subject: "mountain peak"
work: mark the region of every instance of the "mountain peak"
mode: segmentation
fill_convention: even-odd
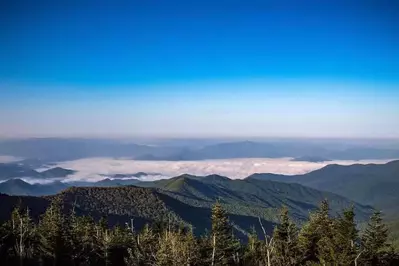
[[[67,169],[59,167],[56,167],[49,169],[39,173],[45,177],[51,178],[60,177],[65,177],[72,174],[76,173],[76,171],[69,169]]]
[[[213,175],[208,175],[203,177],[202,180],[209,181],[214,181],[212,182],[219,181],[230,181],[231,179],[225,176],[217,175],[219,174],[211,174]]]
[[[28,186],[26,185],[30,186],[30,184],[26,182],[21,179],[17,178],[13,178],[15,179],[10,179],[2,183],[3,184],[13,185],[24,186]]]

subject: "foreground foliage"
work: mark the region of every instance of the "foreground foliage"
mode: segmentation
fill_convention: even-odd
[[[147,225],[140,231],[135,231],[133,219],[123,226],[109,227],[105,218],[98,221],[86,216],[77,216],[73,209],[68,216],[64,215],[65,211],[59,202],[53,201],[43,216],[36,222],[31,219],[28,209],[15,208],[9,220],[0,227],[0,249],[1,265],[144,265],[170,265],[174,266],[187,265],[247,265],[264,266],[327,265],[399,265],[399,258],[388,242],[388,232],[379,212],[375,212],[361,237],[356,226],[353,208],[346,209],[336,218],[330,217],[328,203],[324,200],[317,211],[311,213],[308,221],[299,229],[289,216],[288,209],[284,207],[281,211],[278,224],[271,235],[267,235],[260,218],[258,226],[264,234],[259,237],[254,228],[245,243],[240,242],[236,237],[227,213],[217,201],[212,210],[212,230],[199,238],[195,236],[192,229],[185,224],[176,224],[172,218],[166,223]]]

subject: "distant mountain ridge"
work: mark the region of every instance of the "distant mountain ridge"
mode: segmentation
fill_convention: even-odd
[[[32,196],[39,196],[50,195],[58,193],[63,190],[69,187],[69,186],[65,184],[58,181],[52,182],[48,184],[30,184],[20,179],[10,179],[0,184],[0,193],[11,195]]]
[[[363,204],[371,205],[386,211],[393,212],[397,211],[397,202],[399,202],[399,197],[397,191],[399,191],[399,159],[385,164],[372,164],[364,165],[358,164],[346,166],[332,164],[306,174],[299,175],[263,174],[253,174],[245,180],[256,179],[290,183],[297,183],[315,189],[334,193]],[[125,178],[133,175],[117,174],[112,178],[108,178],[95,182],[56,183],[43,185],[38,184],[32,185],[21,180],[11,180],[6,182],[0,183],[0,192],[12,195],[35,195],[39,196],[43,195],[56,194],[66,187],[77,186],[115,187],[133,185],[147,187],[154,187],[163,189],[172,192],[178,192],[182,195],[189,196],[193,198],[196,194],[200,194],[202,199],[209,199],[203,189],[197,189],[200,187],[208,186],[209,184],[223,186],[227,184],[239,184],[244,187],[247,185],[239,180],[231,180],[227,177],[216,175],[203,176],[183,175],[171,179],[167,179],[151,182],[146,182],[142,181],[137,178]],[[24,168],[20,168],[17,164],[15,176],[21,175],[24,176],[28,173],[32,173],[32,177],[39,178],[47,178],[52,175],[60,173],[65,174],[71,174],[71,170],[57,168],[40,173]],[[141,176],[146,173],[137,173],[133,176]],[[212,190],[216,191],[214,187],[208,187],[208,191]],[[7,164],[5,169],[9,169]],[[216,200],[213,196],[212,200]]]
[[[51,168],[41,172],[35,170],[24,165],[22,165],[17,162],[15,163],[0,163],[0,180],[4,180],[16,178],[24,178],[22,177],[37,178],[47,179],[50,178],[59,178],[66,177],[75,173],[76,171],[59,167]]]
[[[128,174],[103,174],[102,176],[115,179],[132,178],[138,178],[155,175],[162,175],[159,173],[152,173],[140,172],[136,172],[138,173]]]
[[[325,162],[330,161],[332,160],[319,156],[300,156],[302,157],[297,157],[292,159],[291,161],[295,161],[312,162],[316,162],[314,163],[321,162]]]
[[[375,159],[399,159],[399,149],[394,149],[373,147],[369,147],[363,144],[337,146],[317,144],[318,143],[299,141],[273,141],[265,142],[245,141],[225,142],[200,146],[158,146],[138,144],[113,140],[87,139],[36,138],[31,139],[17,140],[6,140],[0,141],[0,154],[26,158],[30,160],[40,160],[46,162],[53,162],[79,159],[93,157],[119,157],[130,158],[138,160],[165,160],[174,161],[241,158],[270,158],[289,157],[298,158],[307,156],[346,160]]]
[[[12,163],[0,163],[0,180],[5,180],[14,178],[25,177],[31,177],[35,178],[40,176],[39,172],[27,167]]]
[[[343,196],[358,202],[372,205],[385,210],[389,210],[398,211],[399,193],[399,159],[385,164],[366,164],[368,165],[356,164],[347,166],[332,164],[306,174],[289,176],[284,175],[264,174],[253,174],[246,179],[272,180],[283,182],[296,183],[317,189],[332,192]]]

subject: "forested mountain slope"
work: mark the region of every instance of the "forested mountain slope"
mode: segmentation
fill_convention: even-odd
[[[290,176],[267,174],[255,174],[248,177],[247,180],[253,179],[268,180],[277,180],[283,182],[288,182],[297,183],[317,189],[335,193],[363,204],[369,204],[390,212],[398,212],[399,192],[399,159],[385,164],[369,164],[365,165],[357,164],[347,166],[337,165],[328,165],[323,168],[314,171],[307,174]]]
[[[150,187],[123,186],[117,187],[75,187],[69,188],[53,196],[38,198],[32,198],[44,205],[53,200],[58,200],[70,209],[72,205],[79,213],[88,214],[98,219],[106,215],[112,224],[124,224],[134,218],[135,225],[141,228],[146,222],[165,221],[182,224],[186,226],[192,225],[196,233],[203,233],[206,229],[210,229],[210,210],[215,201],[219,201],[226,209],[235,228],[243,234],[247,234],[252,226],[259,226],[258,217],[261,218],[267,230],[271,230],[278,218],[276,214],[283,206],[287,206],[293,218],[298,224],[307,219],[309,211],[314,210],[323,199],[328,199],[333,214],[354,204],[358,220],[363,221],[368,218],[371,213],[370,207],[354,203],[344,198],[330,193],[319,191],[296,184],[288,184],[270,181],[250,180],[231,180],[225,177],[215,175],[202,177],[184,175],[167,180],[142,184]],[[31,206],[28,197],[20,197],[30,208],[36,208],[33,212],[39,212],[44,208],[40,206]],[[12,200],[15,205],[16,197],[8,197],[8,201]]]
[[[171,179],[145,183],[138,184],[160,188],[163,193],[179,200],[193,206],[210,208],[211,205],[217,200],[221,201],[229,212],[251,216],[259,216],[271,221],[275,221],[275,212],[284,205],[288,207],[293,218],[299,221],[306,219],[309,211],[315,209],[319,203],[324,199],[328,199],[333,213],[337,212],[344,208],[354,204],[359,219],[363,219],[367,217],[371,208],[357,204],[345,198],[332,193],[317,190],[297,184],[288,184],[280,182],[256,180],[232,180],[226,177],[215,175],[211,175],[203,177],[188,175],[183,175]]]

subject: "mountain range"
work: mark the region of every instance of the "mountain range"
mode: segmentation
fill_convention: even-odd
[[[209,143],[202,146],[181,144],[175,146],[139,144],[125,141],[93,139],[72,139],[50,138],[34,138],[32,139],[17,139],[0,141],[0,154],[25,158],[32,160],[41,160],[45,162],[54,162],[93,157],[122,157],[140,160],[167,160],[174,161],[239,158],[256,158],[303,157],[321,157],[325,160],[339,159],[344,160],[379,159],[399,159],[399,148],[390,148],[385,145],[372,145],[361,143],[352,143],[337,145],[333,145],[329,142],[323,143],[300,140],[282,141],[241,141],[214,143]]]
[[[31,178],[42,179],[61,178],[66,177],[75,173],[75,171],[70,169],[65,169],[60,167],[56,167],[45,170],[40,172],[33,169],[25,165],[18,163],[0,163],[0,180],[6,180],[16,178],[22,178],[26,177]]]
[[[359,164],[355,164],[347,166],[332,164],[306,174],[288,176],[290,175],[262,174],[262,173],[250,175],[247,179],[272,180],[281,182],[296,183],[300,184],[320,190],[336,193],[345,197],[364,204],[369,204],[387,212],[398,213],[399,192],[399,159],[385,164],[369,164],[365,165]]]
[[[68,185],[58,181],[56,181],[46,184],[31,184],[24,181],[20,179],[10,179],[0,184],[0,193],[11,195],[37,196],[51,195],[59,192],[69,187]]]
[[[262,219],[263,223],[270,231],[277,220],[276,214],[283,205],[287,206],[293,219],[299,224],[306,219],[310,211],[314,210],[323,199],[328,199],[333,215],[345,208],[354,205],[358,221],[365,221],[372,211],[372,207],[359,204],[338,195],[313,189],[297,184],[290,184],[273,181],[264,181],[255,179],[241,180],[232,180],[226,177],[215,175],[202,177],[187,175],[183,175],[167,180],[140,183],[141,187],[135,186],[103,187],[70,187],[54,195],[42,197],[12,196],[2,195],[0,213],[12,209],[10,205],[15,204],[16,198],[30,208],[34,208],[33,213],[39,214],[51,200],[58,199],[66,206],[75,206],[78,212],[96,217],[108,216],[115,223],[123,224],[133,218],[139,227],[148,222],[153,222],[171,219],[175,222],[193,226],[198,234],[210,228],[210,215],[211,207],[216,200],[222,203],[229,215],[234,227],[245,236],[252,226],[258,225],[258,217]],[[13,180],[19,185],[20,181]]]
[[[385,164],[366,164],[368,165],[356,164],[347,166],[332,164],[306,174],[298,175],[287,175],[264,173],[252,174],[244,180],[254,180],[273,181],[289,183],[296,183],[308,187],[337,194],[354,201],[381,209],[388,213],[393,213],[397,212],[397,203],[399,199],[399,159]],[[36,171],[16,164],[0,164],[0,168],[1,178],[12,178],[0,184],[0,192],[12,195],[32,195],[39,196],[55,194],[68,187],[77,186],[115,187],[131,185],[160,188],[169,191],[173,184],[178,184],[175,178],[162,180],[151,182],[144,182],[140,180],[140,177],[148,175],[148,173],[123,174],[117,174],[105,177],[104,179],[96,182],[81,182],[67,183],[55,182],[44,184],[36,184],[32,185],[17,178],[20,177],[29,177],[47,179],[63,176],[73,173],[74,171],[57,167],[41,172]],[[239,184],[244,188],[246,183],[241,180],[231,180],[226,177],[222,177],[215,175],[204,177],[197,177],[190,175],[185,175],[180,177],[190,178],[184,182],[185,187],[195,188],[195,182],[202,182],[202,187],[209,186],[208,181],[211,177],[218,177],[215,182],[220,186],[222,184],[220,180],[227,181],[222,185],[231,184]],[[218,191],[213,187],[206,187],[210,191]],[[205,188],[200,190],[203,195],[207,195]]]
[[[2,195],[1,214],[6,216],[12,205],[19,202],[33,208],[33,213],[40,214],[51,200],[59,198],[69,209],[73,204],[81,214],[91,214],[95,217],[109,216],[114,223],[123,223],[133,218],[139,227],[147,222],[171,219],[176,222],[193,225],[199,234],[210,227],[210,208],[215,201],[220,201],[227,210],[236,229],[245,235],[251,226],[258,224],[258,216],[270,230],[277,221],[277,212],[283,205],[287,206],[293,219],[299,224],[308,217],[309,211],[314,210],[323,198],[329,200],[332,213],[335,214],[345,207],[354,206],[359,221],[365,221],[372,212],[372,206],[382,210],[393,217],[397,217],[399,197],[397,192],[399,188],[399,160],[383,164],[353,165],[345,166],[332,164],[306,174],[293,176],[262,173],[252,175],[242,180],[234,180],[219,175],[197,176],[187,174],[168,179],[149,182],[140,181],[139,177],[147,173],[143,173],[114,175],[94,183],[68,183],[54,182],[46,184],[30,184],[18,178],[10,179],[0,184],[0,192],[9,195]],[[46,179],[50,176],[70,173],[67,169],[52,168],[44,174],[17,164],[12,164],[15,168],[13,173],[34,174]],[[9,165],[3,164],[4,169],[10,170]]]

